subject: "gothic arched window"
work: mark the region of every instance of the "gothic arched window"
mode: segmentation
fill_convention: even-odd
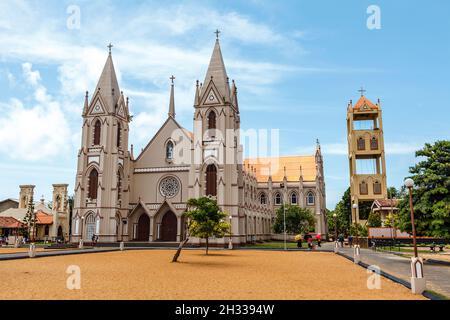
[[[266,196],[266,194],[265,193],[261,193],[260,196],[260,204],[264,204],[265,205],[267,201]]]
[[[359,137],[357,141],[357,150],[363,151],[364,149],[365,151],[365,139],[363,137]]]
[[[100,120],[97,120],[94,126],[94,139],[93,141],[94,145],[98,145],[100,144],[101,130],[101,124]]]
[[[117,147],[120,147],[121,133],[121,127],[120,123],[118,123],[117,128],[117,139],[116,143]]]
[[[371,150],[377,150],[378,148],[378,139],[376,137],[372,137],[371,140]]]
[[[276,205],[280,205],[281,203],[281,195],[280,193],[276,193],[275,196],[275,197],[274,201]]]
[[[315,196],[313,192],[309,192],[307,195],[307,205],[314,205],[315,203]]]
[[[382,193],[381,183],[379,181],[375,181],[373,186],[374,194],[377,194],[378,195]]]
[[[172,141],[169,141],[166,146],[166,159],[169,160],[173,160],[173,152],[174,146]]]
[[[291,204],[297,204],[298,200],[297,202],[297,195],[294,191],[291,195]]]
[[[215,165],[211,164],[210,166],[209,164],[206,170],[206,195],[209,196],[216,196],[217,194],[217,169]]]
[[[216,129],[216,113],[213,111],[211,111],[208,116],[208,129]]]
[[[121,199],[121,195],[122,181],[121,174],[119,170],[117,173],[117,199],[119,200]]]
[[[93,199],[97,199],[98,180],[98,173],[96,169],[95,168],[90,172],[89,177],[88,196],[88,198]]]

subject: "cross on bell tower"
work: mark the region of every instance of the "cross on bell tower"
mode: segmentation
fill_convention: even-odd
[[[216,38],[218,41],[219,38],[219,34],[222,32],[217,29],[216,30],[214,33],[216,34]]]
[[[364,93],[367,91],[362,87],[361,86],[360,90],[357,91],[361,93],[361,96],[364,96]]]

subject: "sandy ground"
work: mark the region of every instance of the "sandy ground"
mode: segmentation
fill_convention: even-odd
[[[205,256],[203,251],[184,250],[179,263],[169,263],[175,251],[163,250],[133,251],[89,254],[6,261],[0,261],[0,299],[202,299],[351,299],[425,299],[421,296],[412,295],[408,289],[387,279],[381,278],[381,289],[369,290],[367,286],[368,275],[366,270],[341,257],[328,253],[249,251],[213,251],[209,256]],[[81,271],[81,290],[67,290],[66,283],[69,276],[66,272],[69,265],[78,265]]]

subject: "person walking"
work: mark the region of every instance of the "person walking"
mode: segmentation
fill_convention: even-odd
[[[316,236],[317,244],[318,247],[321,247],[321,235],[319,232]]]
[[[343,234],[340,234],[338,238],[339,240],[340,246],[343,247],[344,247],[344,238]]]
[[[353,245],[353,236],[351,235],[349,235],[348,238],[349,247],[352,247]]]

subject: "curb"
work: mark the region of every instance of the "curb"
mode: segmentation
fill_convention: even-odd
[[[386,278],[392,281],[400,284],[404,286],[409,289],[411,289],[411,283],[407,281],[390,274],[380,269],[380,274]],[[431,292],[426,290],[421,294],[426,298],[432,300],[445,300],[445,299]],[[345,258],[353,262],[353,258],[343,253],[339,252],[337,254],[340,256]],[[366,269],[371,265],[369,265],[360,261],[358,265]]]
[[[437,265],[439,265],[450,266],[450,262],[449,261],[445,261],[433,259],[426,259],[424,258],[423,260],[424,264]],[[409,257],[406,257],[401,253],[393,251],[381,251],[383,252],[391,254],[402,257],[406,258],[404,259],[409,259]]]

